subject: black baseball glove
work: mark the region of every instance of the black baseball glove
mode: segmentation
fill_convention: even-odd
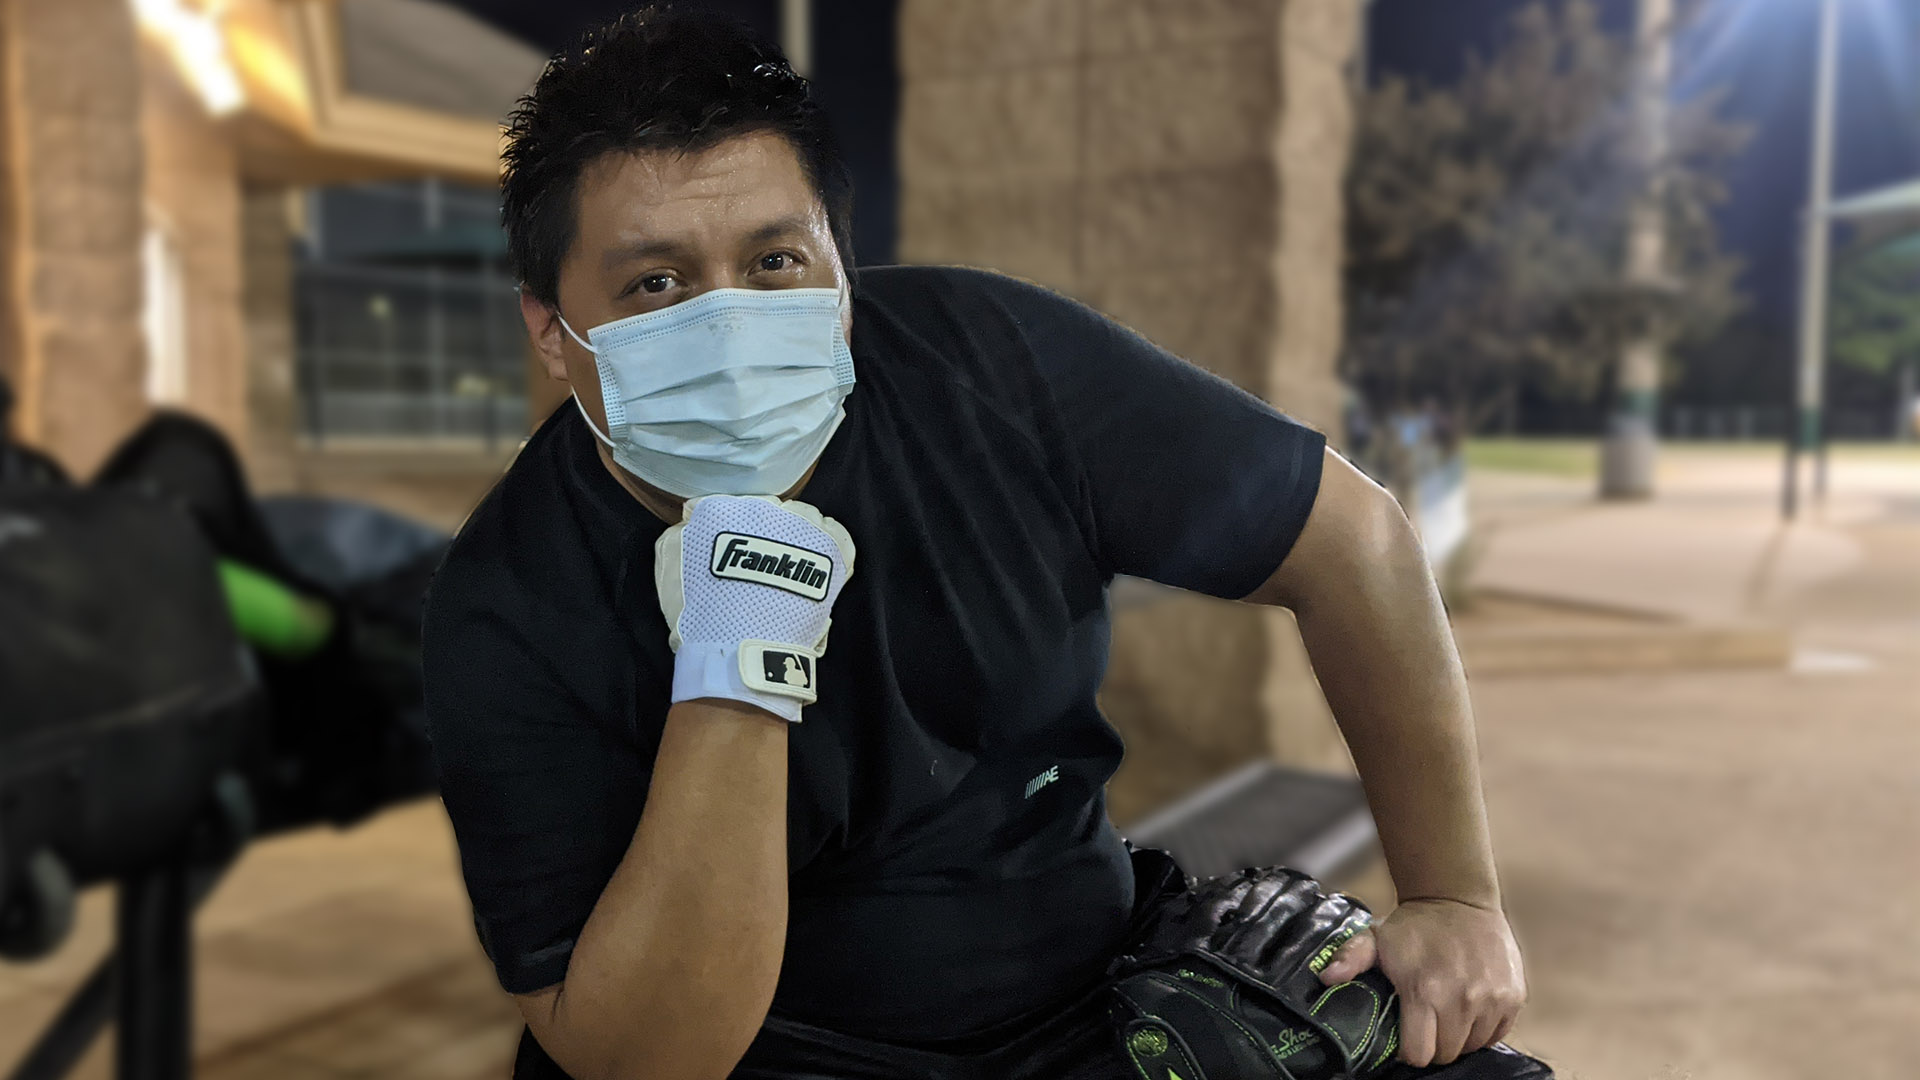
[[[1284,868],[1248,869],[1202,882],[1165,903],[1128,953],[1115,962],[1110,1011],[1124,1051],[1142,1080],[1400,1080],[1415,1076],[1467,1080],[1552,1080],[1546,1065],[1497,1043],[1440,1068],[1416,1069],[1395,1059],[1400,1040],[1396,991],[1377,967],[1330,988],[1318,976],[1343,944],[1372,923],[1368,908],[1351,895],[1324,892],[1307,874]]]

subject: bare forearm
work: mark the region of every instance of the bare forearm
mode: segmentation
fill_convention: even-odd
[[[1497,909],[1499,897],[1479,773],[1476,735],[1465,677],[1436,588],[1416,542],[1376,563],[1350,603],[1315,603],[1295,612],[1314,667],[1361,775],[1394,880],[1402,899],[1439,896]]]
[[[679,1078],[724,1077],[732,1070],[766,1014],[778,976],[787,922],[787,801],[788,723],[760,710],[731,702],[703,701],[677,703],[668,714],[646,804],[630,848],[596,904],[573,952],[565,982],[552,1002],[551,1036],[542,1043],[567,1070],[584,1078],[645,1077]]]
[[[1358,768],[1401,899],[1438,896],[1496,908],[1500,900],[1479,776],[1477,743],[1466,681],[1440,597],[1416,533],[1393,499],[1337,454],[1329,450],[1316,503],[1294,548],[1269,582],[1246,599],[1293,609],[1317,676]]]

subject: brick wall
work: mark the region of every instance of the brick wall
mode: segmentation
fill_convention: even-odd
[[[1357,33],[1356,0],[974,0],[905,0],[902,7],[901,253],[903,261],[982,265],[1026,277],[1077,297],[1325,431],[1337,423],[1339,396],[1332,370],[1340,341],[1341,181],[1351,123],[1345,68]],[[1130,745],[1128,759],[1110,790],[1113,816],[1123,823],[1210,778],[1264,753],[1307,767],[1352,770],[1287,613],[1180,594],[1153,592],[1116,609],[1113,661],[1101,702]]]
[[[252,482],[263,491],[283,490],[292,484],[299,418],[295,371],[293,307],[293,242],[288,189],[274,187],[246,190],[242,196],[240,224],[240,257],[243,270],[241,300],[246,356],[246,391],[249,419],[245,457]]]
[[[5,223],[0,226],[0,258],[7,263],[0,303],[0,362],[19,393],[18,432],[82,475],[93,470],[123,435],[146,415],[140,260],[142,151],[140,127],[138,46],[126,0],[0,0],[0,127],[4,127]]]

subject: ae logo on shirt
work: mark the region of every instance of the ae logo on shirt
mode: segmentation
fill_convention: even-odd
[[[1059,780],[1059,766],[1056,764],[1043,771],[1031,779],[1026,785],[1024,797],[1030,799],[1041,789],[1049,784]]]

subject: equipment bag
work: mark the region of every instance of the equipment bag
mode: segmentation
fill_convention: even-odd
[[[76,885],[114,876],[169,856],[207,802],[216,776],[238,760],[257,692],[251,666],[234,630],[210,550],[191,521],[169,507],[134,494],[0,484],[0,903],[15,900],[23,882],[46,891],[49,867],[58,864]],[[0,955],[19,953],[0,941]]]

